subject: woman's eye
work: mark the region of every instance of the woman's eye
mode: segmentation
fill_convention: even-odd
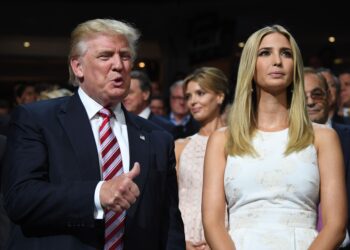
[[[262,56],[266,56],[270,54],[270,52],[265,50],[262,51],[258,53],[260,54],[257,55]]]
[[[292,52],[288,50],[285,50],[284,52],[283,50],[281,54],[286,57],[291,58],[292,58]]]

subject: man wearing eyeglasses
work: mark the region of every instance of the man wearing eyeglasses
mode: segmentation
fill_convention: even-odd
[[[350,70],[346,69],[339,74],[339,79],[341,88],[340,91],[340,105],[338,113],[344,118],[344,124],[350,124]]]
[[[346,178],[348,205],[348,214],[350,214],[350,203],[349,205],[350,197],[350,126],[333,122],[329,119],[330,101],[330,94],[326,80],[322,74],[317,72],[312,68],[304,68],[304,86],[307,109],[310,118],[313,122],[323,124],[333,128],[337,133],[340,139],[343,153],[345,170]],[[350,222],[348,225],[346,237],[340,249],[350,249],[350,243],[349,236],[348,232],[350,232]],[[319,214],[319,219],[317,227],[319,231],[322,227],[322,218]],[[333,145],[329,145],[330,147]]]
[[[170,113],[168,117],[170,122],[175,125],[174,139],[185,138],[194,134],[198,132],[199,128],[199,123],[189,114],[189,110],[186,102],[184,94],[183,85],[184,84],[183,80],[177,80],[170,88]]]

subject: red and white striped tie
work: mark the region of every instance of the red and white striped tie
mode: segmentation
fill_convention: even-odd
[[[114,134],[111,128],[110,123],[110,118],[113,114],[110,110],[106,108],[102,108],[99,112],[99,114],[103,119],[102,123],[99,129],[99,134],[101,147],[102,165],[102,170],[103,180],[108,180],[116,176],[123,174],[123,169],[122,158],[120,148],[117,139]],[[107,250],[119,250],[123,249],[123,236],[124,232],[125,216],[126,212],[116,213],[112,211],[107,210],[105,214],[105,242],[104,249]]]

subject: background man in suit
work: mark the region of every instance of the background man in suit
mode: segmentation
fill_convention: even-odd
[[[340,116],[343,118],[342,123],[350,125],[350,69],[345,69],[339,74],[338,78],[340,83],[340,98],[338,114]]]
[[[70,81],[77,84],[79,88],[75,95],[35,103],[18,107],[13,114],[8,141],[8,149],[3,177],[5,196],[5,206],[12,221],[17,224],[10,237],[9,249],[122,249],[126,250],[145,249],[184,249],[185,245],[182,220],[178,207],[178,192],[176,179],[174,147],[171,135],[151,123],[128,112],[122,107],[121,102],[128,92],[130,84],[130,73],[135,55],[135,45],[139,35],[138,31],[128,24],[110,19],[94,19],[78,25],[72,33],[69,59]],[[115,176],[111,179],[105,178],[105,174],[110,175],[115,170],[107,171],[111,165],[119,167]]]
[[[153,114],[149,106],[152,93],[151,86],[151,82],[147,75],[143,71],[135,70],[130,73],[131,78],[129,94],[123,99],[123,104],[128,111],[153,122],[163,128],[169,132],[174,135],[175,126],[163,117]]]
[[[176,139],[181,138],[185,138],[194,134],[199,131],[200,125],[192,116],[189,112],[189,110],[187,106],[183,88],[184,82],[183,80],[178,80],[170,86],[170,112],[168,118],[171,123],[175,125],[175,133],[174,138]]]
[[[1,189],[1,181],[0,183],[0,249],[4,249],[9,233],[10,229],[10,222],[6,212],[4,209],[3,204],[3,195]],[[5,150],[6,144],[6,136],[0,134],[0,170],[2,169],[3,163],[2,161]]]
[[[306,98],[307,109],[310,119],[314,122],[326,125],[333,128],[337,133],[340,139],[341,144],[343,153],[346,178],[347,191],[348,203],[349,205],[350,193],[350,176],[349,178],[350,170],[350,126],[333,122],[329,117],[330,103],[331,98],[328,85],[326,80],[322,74],[317,72],[312,68],[304,68],[304,86]],[[350,224],[348,223],[347,235],[342,245],[343,249],[350,249],[349,245],[350,241],[349,240]],[[317,228],[322,227],[320,219]],[[350,212],[350,206],[348,205],[348,215]],[[330,144],[329,147],[333,147]]]
[[[154,95],[152,94],[150,102],[150,108],[152,112],[153,113],[160,116],[165,117],[167,113],[166,108],[165,101],[164,103],[164,98],[160,95]]]

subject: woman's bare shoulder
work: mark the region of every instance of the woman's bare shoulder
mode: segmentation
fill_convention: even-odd
[[[187,144],[191,139],[191,137],[185,137],[187,138],[182,138],[175,140],[175,144],[182,145],[183,144]]]
[[[185,138],[181,138],[176,140],[175,143],[175,149],[176,153],[180,154],[185,147],[191,139],[191,137],[187,137]]]
[[[209,140],[213,143],[214,141],[215,145],[217,143],[225,143],[227,139],[227,135],[228,131],[227,127],[223,127],[215,131],[210,135]]]
[[[312,123],[315,135],[315,136],[319,136],[326,135],[326,137],[328,133],[328,136],[335,133],[335,130],[332,128],[324,124]]]
[[[316,145],[323,142],[327,143],[331,140],[338,140],[338,136],[335,130],[332,128],[324,124],[321,124],[313,123],[313,126],[315,138],[315,143]]]

